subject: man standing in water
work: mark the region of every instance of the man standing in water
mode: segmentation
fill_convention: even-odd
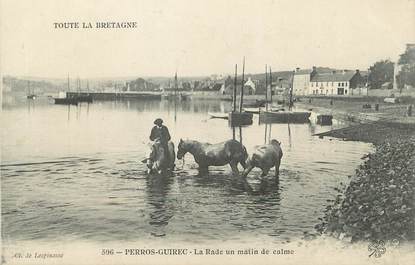
[[[163,146],[164,152],[167,157],[169,157],[168,148],[168,142],[170,141],[171,137],[169,133],[169,131],[167,127],[163,125],[163,120],[159,118],[157,118],[154,122],[155,126],[152,128],[150,138],[151,141],[156,141],[154,140],[159,139],[162,146]]]

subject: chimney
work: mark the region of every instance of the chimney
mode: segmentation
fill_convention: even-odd
[[[296,71],[297,73],[300,69],[298,66],[296,69]]]
[[[359,74],[360,73],[359,69],[356,69],[356,73]]]
[[[336,70],[334,70],[333,69],[332,74],[336,74]]]
[[[313,71],[316,71],[318,69],[316,68],[318,67],[314,66],[312,67]]]

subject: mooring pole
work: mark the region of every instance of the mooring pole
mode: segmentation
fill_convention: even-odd
[[[268,77],[267,71],[268,73],[267,66],[266,64],[265,67],[265,108],[267,112],[268,110],[268,80],[267,75]]]
[[[242,79],[241,86],[240,101],[239,112],[242,113],[243,107],[243,102],[244,86],[244,75],[245,61],[245,57],[243,57],[243,62]]]
[[[237,64],[235,64],[235,75],[234,80],[233,95],[233,107],[232,112],[236,112],[236,94],[237,78]]]

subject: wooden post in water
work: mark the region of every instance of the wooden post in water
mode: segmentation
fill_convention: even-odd
[[[267,65],[265,65],[265,108],[267,112],[268,110],[268,85],[267,70]]]
[[[233,95],[233,107],[232,112],[236,112],[236,94],[237,78],[237,64],[235,64],[235,75],[234,80]]]
[[[240,101],[239,112],[242,113],[243,107],[243,103],[244,87],[244,75],[245,61],[245,57],[243,57],[243,61],[242,78],[241,86]]]

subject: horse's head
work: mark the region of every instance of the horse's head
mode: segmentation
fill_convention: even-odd
[[[151,146],[149,157],[147,160],[147,168],[148,166],[150,172],[156,171],[156,172],[160,170],[160,160],[161,162],[163,155],[164,157],[164,149],[160,141],[158,140],[156,140]]]
[[[188,151],[186,147],[186,144],[185,143],[181,138],[180,141],[178,145],[177,159],[182,159],[184,156]]]
[[[275,145],[280,146],[281,144],[282,143],[275,139],[272,139],[270,143],[273,145]]]

